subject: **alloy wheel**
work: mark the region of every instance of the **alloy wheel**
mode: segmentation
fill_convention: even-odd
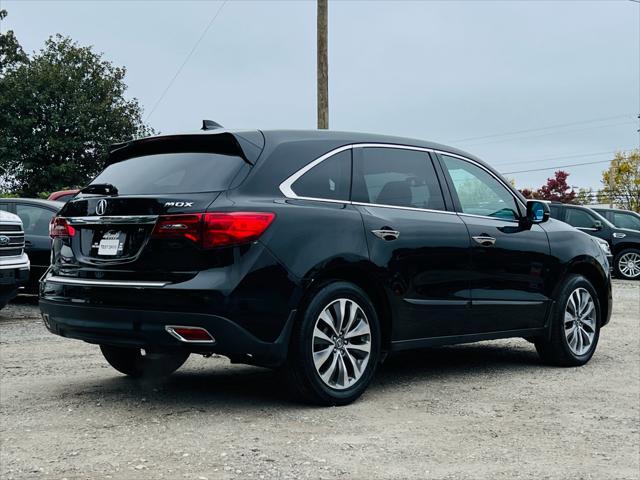
[[[596,330],[596,312],[595,303],[589,291],[581,287],[575,289],[570,295],[565,308],[564,321],[564,330],[567,343],[571,351],[577,356],[581,356],[587,353],[591,347],[595,338]]]
[[[634,279],[640,276],[640,254],[633,252],[628,252],[620,257],[618,261],[618,266],[619,270],[626,278],[630,278]]]
[[[313,361],[318,374],[325,384],[334,389],[341,390],[351,387],[362,377],[368,364],[371,352],[371,331],[368,319],[363,310],[355,301],[345,298],[340,298],[332,302],[324,308],[316,320],[313,331],[312,346]]]

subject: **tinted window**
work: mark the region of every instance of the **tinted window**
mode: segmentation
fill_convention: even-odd
[[[573,208],[568,208],[566,215],[566,223],[578,228],[594,228],[595,222],[596,219],[586,211]]]
[[[614,212],[613,216],[614,222],[613,222],[617,227],[638,230],[640,230],[640,218],[637,217],[631,214]]]
[[[129,159],[110,165],[97,177],[93,180],[92,184],[109,183],[115,186],[120,194],[160,194],[191,193],[226,190],[234,177],[244,163],[243,159],[236,156],[207,153],[173,153],[142,156]]]
[[[343,200],[348,201],[350,196],[351,170],[351,151],[350,149],[334,155],[323,161],[304,174],[301,178],[294,182],[291,188],[294,192],[298,196],[322,199]]]
[[[390,148],[363,148],[360,155],[356,158],[354,184],[354,200],[366,203],[439,210],[445,209],[442,195],[435,171],[427,153],[419,151]]]
[[[560,207],[554,205],[550,205],[550,216],[557,219],[561,218],[561,211]]]
[[[6,211],[10,211],[9,205],[6,203],[0,203],[0,210]]]
[[[39,236],[47,236],[50,222],[55,213],[51,210],[31,205],[21,204],[16,204],[16,213],[21,219],[23,223],[24,233]]]
[[[507,219],[518,219],[519,211],[515,199],[508,189],[485,170],[469,162],[453,157],[443,155],[443,161],[449,173],[462,208],[463,213]]]

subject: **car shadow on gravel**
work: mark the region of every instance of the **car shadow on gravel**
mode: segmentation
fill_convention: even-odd
[[[146,409],[153,407],[178,411],[200,409],[240,410],[271,407],[308,408],[291,397],[280,374],[271,370],[247,366],[226,364],[194,369],[186,368],[163,380],[134,379],[118,375],[114,371],[113,377],[98,380],[69,382],[56,393],[60,396],[77,400],[110,404],[125,403]],[[462,381],[466,375],[501,374],[511,374],[541,367],[533,345],[523,343],[520,347],[485,344],[464,345],[405,352],[391,356],[379,369],[367,396],[370,400],[374,398],[377,390],[398,383],[417,383],[446,378],[450,382]]]

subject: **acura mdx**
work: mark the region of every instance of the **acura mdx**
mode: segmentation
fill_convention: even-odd
[[[490,166],[466,152],[429,142],[376,135],[322,131],[233,131],[209,128],[206,122],[202,133],[151,137],[112,146],[103,172],[66,204],[51,222],[52,264],[40,284],[40,306],[45,326],[53,333],[99,345],[104,357],[118,371],[133,376],[169,374],[179,368],[190,354],[221,354],[236,362],[280,369],[300,397],[321,404],[338,405],[352,402],[364,391],[385,355],[398,351],[508,337],[524,337],[533,343],[544,363],[565,366],[583,365],[593,356],[601,329],[610,319],[612,302],[609,268],[603,249],[595,239],[562,222],[549,219],[548,204],[526,200]]]

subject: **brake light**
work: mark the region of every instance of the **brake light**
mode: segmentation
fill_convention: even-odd
[[[252,242],[260,237],[275,218],[275,214],[270,212],[217,212],[213,213],[207,213],[172,215],[160,216],[153,231],[153,236],[157,238],[185,238],[194,242],[205,248],[211,248],[235,245]]]
[[[75,228],[68,222],[66,218],[60,217],[53,217],[49,225],[49,234],[51,238],[69,238],[74,236],[76,232]]]

